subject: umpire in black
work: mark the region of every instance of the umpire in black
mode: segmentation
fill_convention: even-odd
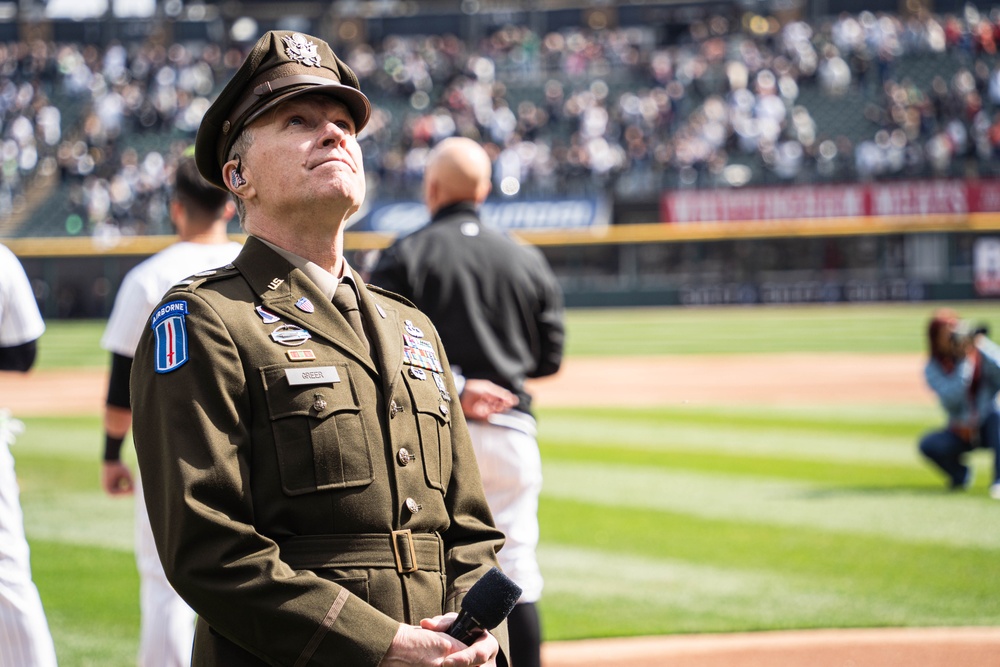
[[[535,426],[525,380],[554,374],[561,366],[564,338],[562,293],[543,253],[481,223],[478,210],[491,191],[491,162],[485,150],[471,139],[454,137],[444,140],[431,151],[424,175],[424,199],[431,216],[430,224],[397,241],[379,258],[369,282],[405,296],[430,317],[440,332],[459,381],[461,402],[467,418],[487,497],[498,528],[505,532],[506,543],[498,558],[506,574],[521,586],[523,594],[507,622],[514,667],[539,667],[540,663],[541,626],[535,604],[541,594],[542,580],[535,553],[538,540],[537,506],[542,480]]]

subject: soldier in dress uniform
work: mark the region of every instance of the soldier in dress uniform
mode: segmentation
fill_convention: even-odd
[[[203,176],[234,194],[248,240],[234,263],[173,287],[154,310],[135,356],[131,381],[135,443],[156,545],[170,583],[198,614],[193,665],[509,665],[504,624],[467,646],[445,634],[468,589],[494,565],[503,540],[488,509],[471,443],[442,343],[429,319],[398,296],[365,285],[343,258],[343,225],[364,201],[365,181],[357,137],[371,110],[354,74],[322,40],[298,33],[275,31],[264,34],[204,117],[196,142],[196,160]]]

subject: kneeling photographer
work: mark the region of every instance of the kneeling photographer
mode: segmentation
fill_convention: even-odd
[[[963,321],[950,308],[936,311],[928,326],[930,357],[925,368],[925,378],[949,417],[946,428],[928,433],[920,440],[920,451],[947,474],[950,489],[960,490],[968,488],[972,482],[973,470],[965,461],[967,453],[978,448],[990,448],[994,453],[994,470],[990,493],[993,498],[1000,499],[1000,461],[997,456],[1000,451],[1000,415],[997,411],[996,400],[1000,385],[1000,347],[988,338],[986,326],[974,327]]]

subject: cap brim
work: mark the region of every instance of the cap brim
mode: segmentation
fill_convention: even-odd
[[[329,96],[345,104],[355,123],[355,133],[359,133],[367,124],[371,115],[371,106],[367,97],[360,91],[354,88],[335,83],[328,85],[315,85],[305,86],[276,95],[270,98],[258,108],[249,113],[243,123],[244,128],[269,110],[290,99],[307,94],[317,94]]]
[[[307,94],[317,94],[330,96],[343,103],[347,108],[355,124],[355,132],[359,133],[367,124],[371,115],[371,106],[367,97],[360,91],[355,88],[336,83],[331,84],[305,85],[283,92],[268,99],[259,107],[251,111],[231,133],[220,154],[215,150],[207,148],[216,141],[218,130],[211,129],[220,127],[224,118],[211,116],[213,110],[209,109],[199,128],[195,146],[205,146],[206,150],[196,150],[195,159],[201,174],[210,182],[223,189],[227,189],[222,176],[221,166],[225,163],[228,151],[242,129],[269,110],[282,103],[295,97]]]

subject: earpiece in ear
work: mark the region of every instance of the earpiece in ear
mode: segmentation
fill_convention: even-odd
[[[237,165],[231,173],[230,181],[233,188],[239,188],[247,183],[241,173],[242,165],[241,156],[236,153]]]

